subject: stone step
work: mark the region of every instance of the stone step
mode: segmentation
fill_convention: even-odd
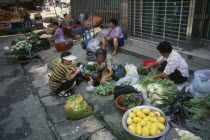
[[[145,59],[150,58],[154,58],[156,59],[161,56],[160,55],[158,51],[156,50],[157,42],[154,42],[140,39],[128,38],[129,39],[125,40],[125,45],[119,49],[120,51],[120,52],[138,57]],[[186,51],[181,48],[174,47],[175,50],[178,51],[187,62],[189,66],[190,70],[195,71],[203,69],[209,69],[210,67],[210,51],[209,51],[202,49],[194,50],[190,51]],[[101,32],[97,34],[96,38],[100,40],[104,37],[107,30],[102,30]]]

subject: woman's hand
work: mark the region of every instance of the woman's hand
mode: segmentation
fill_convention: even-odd
[[[106,77],[103,77],[100,82],[102,84],[106,82]]]
[[[141,68],[145,69],[149,69],[149,67],[147,66]]]
[[[70,68],[74,74],[75,70],[76,72],[77,67],[70,67]]]
[[[81,69],[78,69],[74,72],[78,74],[81,72]]]
[[[156,75],[151,75],[150,78],[154,78],[153,79],[157,78]]]

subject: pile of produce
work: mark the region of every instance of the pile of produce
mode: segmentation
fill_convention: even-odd
[[[94,71],[95,73],[97,66],[96,64],[91,65],[85,64],[82,65],[85,66],[84,72],[83,70],[82,73],[84,76],[92,76],[93,74]]]
[[[202,138],[198,136],[196,136],[192,133],[186,130],[181,130],[177,128],[175,128],[175,129],[177,133],[180,137],[181,138],[175,140],[202,140]]]
[[[11,46],[15,45],[16,44],[21,41],[25,41],[25,37],[24,36],[20,36],[18,37],[14,40],[11,41]]]
[[[179,93],[176,98],[176,102],[172,104],[169,108],[169,110],[165,111],[166,115],[170,116],[170,117],[175,123],[180,124],[184,124],[186,118],[187,120],[189,117],[187,110],[182,106],[181,102],[187,101],[191,99],[192,97],[192,95],[190,94],[185,92],[186,88],[185,86]]]
[[[172,81],[165,79],[159,78],[155,78],[157,79],[150,78],[146,76],[147,77],[142,77],[141,81],[137,84],[133,86],[136,90],[143,93],[147,91],[147,92],[149,99],[150,102],[153,106],[158,107],[163,109],[163,108],[167,107],[168,104],[174,103],[176,95],[177,92],[179,91],[177,87],[176,86],[172,86]]]
[[[115,84],[113,83],[107,82],[103,84],[100,84],[94,91],[95,94],[104,95],[113,94],[114,92]]]
[[[206,114],[210,114],[208,113],[210,109],[210,95],[206,96],[208,97],[202,98],[192,99],[188,101],[182,103],[183,106],[185,107],[189,114],[189,119],[191,122],[198,123],[203,123],[204,118],[205,119],[205,113]],[[206,119],[210,116],[208,115],[206,115],[207,116],[209,116]]]
[[[125,96],[121,97],[119,101],[119,105],[124,108],[129,109],[134,107],[140,105],[140,101],[139,97],[134,94],[126,94]]]
[[[78,120],[86,117],[92,114],[93,110],[91,106],[85,101],[84,101],[83,97],[79,94],[75,94],[75,95],[70,96],[67,101],[64,108],[66,115],[67,113],[68,118],[75,120]]]
[[[132,133],[143,136],[153,136],[159,134],[166,128],[165,124],[165,119],[162,115],[161,117],[161,113],[155,110],[150,110],[149,108],[145,108],[141,110],[138,108],[134,108],[131,113],[127,116],[126,123],[128,127],[128,128]]]
[[[38,39],[39,37],[39,35],[34,33],[35,34],[31,34],[28,38],[27,36],[27,40],[29,40]]]
[[[147,75],[151,72],[150,71],[149,69],[143,69],[144,66],[139,66],[137,69],[138,74],[141,75]]]

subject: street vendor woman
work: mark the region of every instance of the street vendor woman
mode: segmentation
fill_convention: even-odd
[[[24,7],[21,11],[21,16],[23,17],[24,21],[24,26],[32,26],[32,21],[30,17],[30,12],[25,8]]]
[[[112,46],[114,47],[114,53],[113,51],[112,55],[116,55],[118,50],[118,47],[120,47],[124,46],[124,40],[122,30],[121,31],[120,27],[116,26],[118,25],[118,21],[115,19],[110,19],[109,21],[109,25],[110,29],[109,27],[108,31],[102,41],[103,49],[106,49],[106,42]]]
[[[73,60],[74,61],[77,57],[71,54],[71,52],[67,51],[61,53],[61,58],[62,62],[56,67],[51,76],[49,81],[49,85],[52,90],[54,93],[59,95],[60,96],[69,96],[73,94],[73,92],[72,88],[75,86],[76,82],[76,76],[82,71],[79,69],[75,69],[75,68],[71,66]]]
[[[106,50],[102,49],[98,49],[96,52],[96,57],[97,69],[102,70],[108,70],[108,74],[104,75],[102,75],[102,79],[101,79],[100,83],[104,83],[108,80],[106,79],[110,79],[112,77],[113,73],[113,68],[114,70],[117,66],[116,62],[115,61],[112,57],[112,56],[106,53]]]
[[[54,22],[53,24],[55,32],[54,35],[53,35],[47,39],[50,40],[54,38],[55,39],[55,43],[58,43],[65,42],[64,35],[62,30],[59,26],[59,23],[58,22]]]
[[[159,51],[162,56],[155,62],[145,67],[146,69],[157,66],[160,64],[162,65],[158,69],[161,73],[162,74],[152,75],[151,78],[168,78],[176,84],[180,84],[185,82],[189,76],[189,70],[188,65],[186,62],[178,52],[172,49],[172,47],[170,43],[166,41],[163,41],[162,43],[161,41],[157,47],[158,52]]]

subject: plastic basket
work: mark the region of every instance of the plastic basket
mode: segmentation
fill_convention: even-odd
[[[146,59],[142,61],[142,64],[145,66],[147,66],[155,62],[157,60],[155,59]]]
[[[63,41],[62,43],[57,43],[55,46],[56,50],[59,52],[69,50],[71,47],[72,49],[73,43],[71,42],[67,44],[66,45]]]

